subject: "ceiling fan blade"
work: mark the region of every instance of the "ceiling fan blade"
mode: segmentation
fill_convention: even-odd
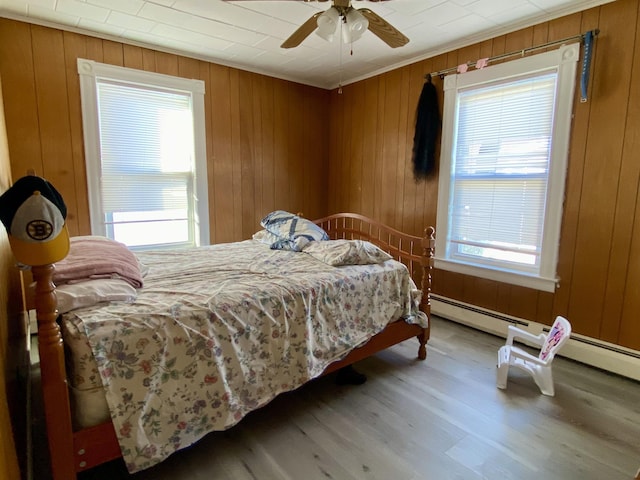
[[[369,20],[369,23],[368,29],[386,43],[392,48],[395,48],[403,46],[409,42],[409,39],[384,19],[368,8],[361,8],[357,10]]]
[[[324,12],[317,12],[297,29],[293,34],[282,43],[281,48],[292,48],[297,46],[308,36],[317,28],[317,18]]]

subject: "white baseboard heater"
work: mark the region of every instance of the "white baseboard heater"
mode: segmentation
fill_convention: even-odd
[[[596,339],[573,333],[569,341],[562,348],[558,355],[633,379],[640,380],[640,352]],[[438,295],[431,294],[431,310],[433,314],[501,337],[506,338],[508,325],[513,324],[535,335],[549,331],[549,326],[496,312]]]

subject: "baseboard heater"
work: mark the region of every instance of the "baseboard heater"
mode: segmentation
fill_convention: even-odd
[[[636,380],[640,380],[640,351],[630,349],[589,337],[572,333],[570,340],[562,349],[558,355],[595,367]],[[431,294],[431,310],[434,315],[466,325],[501,337],[506,338],[508,325],[513,324],[535,335],[549,331],[549,326],[500,313],[434,294]]]

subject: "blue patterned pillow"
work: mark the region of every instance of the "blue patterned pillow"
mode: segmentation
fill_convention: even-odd
[[[271,244],[272,249],[290,250],[300,252],[309,242],[314,241],[327,240],[330,238],[324,230],[312,222],[289,212],[277,210],[270,213],[262,219],[261,224],[268,232],[278,237],[278,240]]]

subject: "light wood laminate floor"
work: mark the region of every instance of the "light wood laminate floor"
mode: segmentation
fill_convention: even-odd
[[[281,395],[266,407],[247,416],[239,425],[225,432],[211,434],[191,448],[177,453],[158,466],[129,477],[120,460],[82,474],[81,480],[214,480],[269,480],[364,479],[397,480],[494,479],[498,480],[555,479],[606,480],[633,479],[640,464],[640,384],[563,358],[554,359],[556,397],[542,396],[530,376],[512,369],[506,391],[495,388],[496,353],[503,339],[434,317],[427,361],[416,361],[417,341],[405,342],[356,365],[369,379],[361,386],[336,386],[333,375],[314,381],[294,392]],[[34,474],[37,480],[48,479],[41,458]]]

